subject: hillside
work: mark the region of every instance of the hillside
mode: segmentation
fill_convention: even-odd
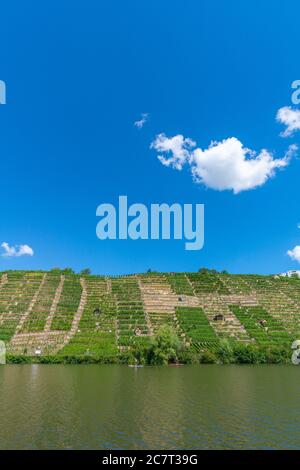
[[[269,276],[217,274],[207,273],[155,273],[118,277],[84,276],[54,272],[9,272],[0,273],[0,340],[5,341],[8,353],[20,356],[84,356],[109,362],[136,345],[147,345],[163,325],[171,325],[186,348],[196,353],[204,350],[215,350],[223,339],[242,344],[255,344],[261,346],[290,346],[292,341],[300,336],[300,281],[296,279],[276,278]]]

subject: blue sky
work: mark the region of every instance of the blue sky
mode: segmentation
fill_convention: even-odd
[[[230,190],[218,191],[193,181],[187,165],[180,172],[161,164],[150,144],[160,132],[170,137],[180,134],[197,142],[197,146],[206,150],[210,142],[235,137],[246,147],[259,152],[266,147],[276,158],[282,159],[289,145],[300,143],[300,132],[284,138],[279,135],[284,126],[275,121],[278,108],[291,106],[291,83],[299,78],[299,2],[223,1],[136,0],[124,1],[28,1],[24,3],[13,0],[1,6],[0,55],[0,77],[7,85],[7,104],[0,106],[1,139],[0,242],[7,242],[10,246],[28,244],[34,251],[34,255],[0,257],[0,269],[41,269],[70,266],[77,270],[90,266],[93,272],[112,274],[144,271],[149,268],[166,271],[192,271],[204,266],[236,272],[270,273],[299,267],[299,263],[288,256],[287,251],[300,244],[299,184],[300,164],[297,156],[259,187],[235,194]],[[103,202],[117,203],[118,195],[128,195],[129,203],[205,203],[205,247],[200,251],[186,251],[182,241],[126,240],[99,241],[96,236],[96,207]],[[147,121],[141,129],[133,125],[143,112],[150,113]]]

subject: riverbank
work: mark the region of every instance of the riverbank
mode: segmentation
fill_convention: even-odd
[[[143,349],[133,350],[121,353],[115,356],[91,356],[87,355],[77,356],[66,355],[38,356],[17,355],[7,354],[6,361],[7,364],[116,364],[139,365],[156,365],[179,364],[286,364],[291,364],[292,349],[287,345],[280,347],[261,347],[254,345],[231,344],[227,342],[223,342],[221,346],[213,350],[204,350],[198,353],[188,350],[180,350],[168,356],[164,351],[156,351],[156,356],[153,355],[151,349]]]

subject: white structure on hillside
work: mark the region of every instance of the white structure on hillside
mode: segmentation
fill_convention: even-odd
[[[289,277],[289,278],[293,277],[297,277],[300,278],[300,270],[290,270],[285,273],[280,273],[279,276],[285,277]]]
[[[4,341],[0,341],[0,365],[2,365],[6,364],[6,347]]]

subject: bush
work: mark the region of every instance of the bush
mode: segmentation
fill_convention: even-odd
[[[90,268],[86,268],[82,270],[81,270],[80,274],[84,276],[88,276],[91,275],[91,270]]]
[[[6,363],[9,364],[28,364],[32,363],[32,358],[28,356],[22,355],[15,355],[7,354],[6,359]]]
[[[128,365],[129,364],[133,364],[135,363],[135,359],[131,351],[127,350],[128,351],[124,351],[120,352],[119,357],[118,355],[118,360],[120,364],[124,364]]]
[[[165,365],[171,362],[178,362],[178,355],[182,348],[182,344],[177,334],[176,330],[169,326],[165,326],[158,330],[152,344],[149,349],[148,354],[148,363],[152,365]]]
[[[214,352],[207,350],[200,353],[200,363],[205,364],[214,364],[218,363],[218,360],[216,355]]]
[[[224,339],[220,341],[219,347],[217,352],[217,356],[221,363],[226,364],[230,364],[235,362],[234,352],[233,350],[233,346],[231,342],[225,339]]]
[[[286,347],[287,348],[281,347],[274,347],[272,348],[267,348],[265,351],[265,362],[270,364],[289,363],[291,362],[291,349]]]
[[[234,362],[238,363],[239,364],[254,364],[265,363],[265,355],[263,349],[256,346],[250,344],[246,345],[245,345],[240,344],[235,346],[233,352]]]
[[[184,350],[178,352],[178,361],[183,364],[198,364],[199,362],[199,354],[191,350]]]

